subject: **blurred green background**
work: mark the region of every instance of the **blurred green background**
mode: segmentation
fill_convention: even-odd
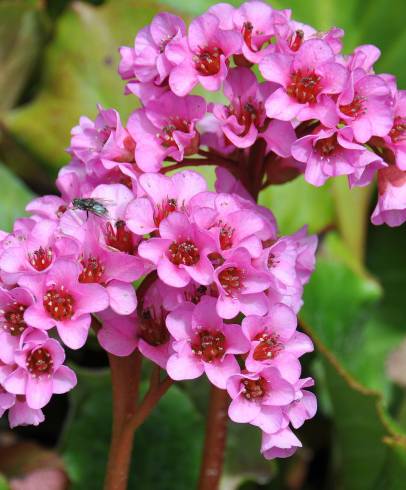
[[[259,200],[275,212],[283,233],[290,233],[305,224],[322,239],[316,271],[305,292],[305,305],[301,313],[302,326],[312,335],[317,352],[305,359],[304,374],[315,375],[320,405],[317,417],[298,432],[305,445],[291,460],[269,463],[259,455],[259,430],[231,423],[222,490],[286,489],[291,490],[404,490],[406,486],[406,311],[404,298],[406,289],[406,229],[373,228],[369,224],[369,215],[375,199],[373,188],[348,192],[345,182],[339,180],[318,190],[299,180],[265,191]],[[123,83],[116,74],[119,45],[131,45],[136,32],[158,12],[166,9],[191,19],[215,3],[210,0],[103,0],[83,1],[57,0],[0,0],[0,228],[9,230],[15,217],[22,215],[26,203],[36,194],[55,192],[53,181],[59,168],[69,160],[64,150],[69,144],[69,132],[83,113],[94,118],[97,103],[120,110],[124,120],[136,106],[135,98],[123,96]],[[66,489],[65,473],[73,490],[97,490],[101,489],[110,431],[110,385],[105,356],[92,338],[85,350],[68,356],[79,373],[80,383],[70,398],[58,396],[46,410],[47,420],[41,427],[20,429],[10,434],[3,419],[0,423],[0,490],[14,488],[13,478],[49,468],[59,486],[52,487],[49,473],[40,489]],[[174,386],[137,435],[130,489],[187,490],[194,489],[199,467],[207,389],[204,380]],[[400,87],[406,88],[405,0],[276,0],[270,3],[276,8],[292,7],[294,17],[323,31],[334,25],[346,29],[345,49],[348,53],[357,44],[374,43],[383,51],[377,70],[396,74]],[[27,439],[36,443],[27,446]]]

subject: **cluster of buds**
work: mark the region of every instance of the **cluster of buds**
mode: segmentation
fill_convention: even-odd
[[[316,398],[310,390],[314,380],[301,377],[300,357],[313,349],[311,340],[297,329],[297,315],[302,305],[303,289],[314,268],[317,237],[308,235],[305,226],[293,235],[281,236],[272,212],[254,201],[263,187],[288,181],[302,173],[309,183],[320,186],[330,177],[347,174],[350,186],[367,186],[378,172],[379,196],[372,222],[397,225],[406,220],[406,106],[392,76],[374,74],[373,65],[380,53],[374,46],[360,46],[349,56],[340,55],[343,32],[335,28],[325,34],[292,20],[290,10],[274,10],[266,3],[251,1],[237,8],[221,3],[191,22],[188,31],[180,18],[163,12],[136,36],[134,48],[122,47],[119,71],[126,83],[126,92],[137,96],[141,104],[123,125],[116,110],[99,107],[95,121],[82,117],[72,133],[69,164],[60,170],[56,185],[61,195],[36,198],[26,207],[31,216],[16,220],[12,233],[0,232],[0,414],[8,410],[10,425],[37,424],[43,420],[42,410],[53,394],[68,392],[77,383],[74,372],[64,364],[64,346],[75,350],[84,347],[92,325],[102,348],[117,356],[127,356],[137,350],[176,380],[196,379],[205,373],[210,382],[230,395],[229,417],[235,422],[252,424],[263,431],[261,452],[268,458],[289,456],[301,445],[293,431],[316,413]],[[216,165],[215,190],[210,189],[201,174],[181,167],[192,165]],[[223,91],[227,104],[213,103],[189,92],[199,84],[209,92]],[[252,69],[257,63],[264,80],[259,80]]]

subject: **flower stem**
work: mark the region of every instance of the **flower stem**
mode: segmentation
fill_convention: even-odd
[[[227,413],[228,401],[228,392],[212,385],[210,395],[209,406],[206,424],[206,431],[203,456],[198,487],[198,490],[218,490],[223,466],[225,448],[227,436],[227,423],[228,417]]]
[[[126,426],[135,414],[139,388],[142,358],[138,350],[133,353],[133,354],[127,357],[118,357],[110,354],[109,359],[112,377],[113,405],[113,418],[112,435],[105,484],[105,490],[123,490],[127,488],[128,473],[130,466],[131,456],[133,441],[133,434],[127,434],[124,440],[122,437]]]

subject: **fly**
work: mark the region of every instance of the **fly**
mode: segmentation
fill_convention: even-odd
[[[77,210],[82,210],[86,212],[87,216],[91,213],[97,216],[106,218],[108,215],[108,210],[105,205],[100,201],[102,200],[98,200],[91,198],[75,198],[72,202],[73,208]]]

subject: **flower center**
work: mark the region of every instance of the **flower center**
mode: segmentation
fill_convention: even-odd
[[[365,97],[360,96],[356,95],[351,103],[346,105],[340,105],[340,111],[344,114],[350,117],[357,118],[364,114],[365,114],[366,110],[364,107]]]
[[[154,222],[157,227],[159,227],[160,223],[166,218],[173,212],[177,210],[177,203],[176,199],[172,199],[168,198],[167,199],[157,206],[156,210],[154,214]]]
[[[24,313],[27,308],[27,306],[15,302],[8,306],[7,310],[4,311],[4,320],[3,329],[8,333],[13,336],[18,336],[28,327],[24,320]]]
[[[220,57],[223,53],[220,48],[216,47],[208,47],[201,49],[199,54],[194,57],[195,67],[200,74],[204,76],[212,76],[218,73],[220,69]]]
[[[140,328],[140,336],[144,341],[153,346],[157,346],[165,344],[169,341],[170,336],[165,323],[165,311],[161,308],[160,316],[155,315],[155,311],[151,308],[142,311],[141,316],[141,320],[139,324]]]
[[[244,41],[248,47],[252,50],[253,50],[252,42],[253,24],[248,21],[243,24],[242,31],[242,33]]]
[[[290,37],[288,41],[290,49],[295,52],[298,51],[302,44],[304,39],[304,34],[303,30],[296,30]]]
[[[232,238],[233,238],[234,229],[232,228],[228,225],[225,224],[221,227],[219,236],[220,244],[222,250],[226,250],[232,248],[233,242]]]
[[[219,273],[218,278],[221,285],[228,295],[230,295],[235,292],[239,292],[243,287],[243,271],[235,267],[229,267],[224,269]]]
[[[81,263],[82,263],[83,269],[79,276],[79,282],[84,283],[100,283],[102,277],[105,269],[103,265],[102,265],[97,257],[89,256],[87,260],[83,259]]]
[[[61,218],[66,211],[67,210],[67,206],[63,205],[60,205],[57,210],[56,213],[57,218]]]
[[[275,334],[270,334],[265,332],[258,335],[253,339],[259,342],[254,351],[253,356],[254,360],[259,361],[263,361],[272,359],[276,357],[283,348],[283,345],[279,341],[279,336]]]
[[[198,333],[196,341],[192,345],[192,352],[206,362],[211,362],[217,359],[219,359],[224,355],[225,347],[225,336],[220,332],[211,332],[207,330],[203,330]]]
[[[318,95],[322,91],[321,81],[321,77],[315,74],[314,71],[306,73],[301,73],[303,72],[299,70],[291,74],[291,81],[287,88],[288,95],[296,99],[300,103],[315,103]]]
[[[125,222],[122,220],[120,220],[115,223],[114,227],[109,221],[106,226],[106,244],[110,247],[122,252],[132,255],[134,253],[134,249],[133,236],[131,232],[127,227]]]
[[[393,143],[398,143],[406,140],[406,118],[399,116],[395,118],[393,127],[389,133],[389,135]]]
[[[266,386],[267,382],[266,382],[265,378],[261,377],[257,380],[243,379],[242,382],[243,396],[248,400],[256,400],[261,399],[265,395],[266,391]]]
[[[169,260],[174,264],[178,266],[182,264],[186,266],[192,266],[198,263],[200,259],[200,254],[198,249],[194,243],[190,240],[186,240],[182,242],[173,242],[170,246],[168,250],[169,254]]]
[[[161,141],[162,146],[166,148],[175,146],[176,148],[178,144],[175,140],[173,135],[174,131],[180,131],[184,133],[190,132],[190,123],[185,119],[183,119],[178,116],[175,116],[170,118],[167,125],[163,127],[161,133],[157,135]]]
[[[337,137],[336,133],[331,136],[330,137],[318,140],[315,146],[316,151],[320,154],[322,158],[330,157],[330,156],[334,154],[338,147]]]
[[[32,351],[27,355],[26,361],[26,365],[28,370],[33,377],[37,377],[45,374],[50,375],[52,371],[53,367],[53,360],[48,350],[44,348],[39,348]]]
[[[54,287],[48,290],[44,296],[43,301],[43,305],[45,309],[51,317],[55,320],[60,321],[69,320],[73,316],[74,312],[74,300],[71,294],[70,294],[64,290],[64,286],[61,286],[58,290]]]
[[[247,134],[252,124],[254,124],[257,129],[261,126],[264,114],[265,114],[264,107],[263,103],[251,100],[242,105],[240,98],[237,103],[229,106],[229,111],[230,115],[235,115],[237,119],[239,124],[245,127],[243,133],[239,136],[243,136]]]
[[[51,265],[53,257],[53,251],[49,248],[45,248],[41,247],[32,253],[28,253],[28,259],[31,265],[35,269],[40,272],[46,269]]]

